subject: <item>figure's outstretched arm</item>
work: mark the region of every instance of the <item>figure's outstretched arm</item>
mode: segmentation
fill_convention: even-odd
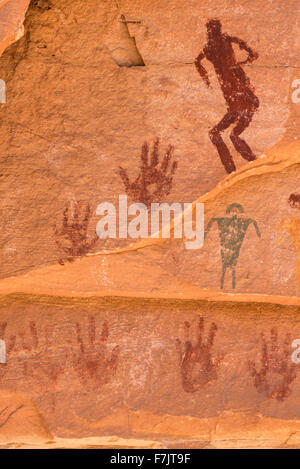
[[[205,239],[212,225],[217,219],[215,218],[211,218],[211,219],[208,224],[204,234],[204,239]]]
[[[236,37],[230,37],[231,41],[232,42],[238,44],[241,50],[245,50],[248,54],[248,58],[245,60],[241,62],[238,62],[239,65],[241,65],[252,62],[258,58],[258,53],[252,50],[246,43],[246,42]]]
[[[261,234],[256,221],[255,220],[251,220],[251,221],[254,225],[257,235],[260,239],[261,235]]]
[[[208,87],[210,86],[210,83],[208,75],[206,69],[202,66],[201,62],[205,57],[204,53],[202,51],[198,56],[195,61],[195,65],[201,77]]]

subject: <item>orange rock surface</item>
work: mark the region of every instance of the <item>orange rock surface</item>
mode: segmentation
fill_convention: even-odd
[[[26,11],[31,0],[1,0],[0,5],[0,23],[1,27],[0,40],[0,56],[6,48],[11,44],[18,40],[23,36],[24,32],[24,28],[23,24],[25,16]]]
[[[300,288],[300,151],[299,128],[300,106],[297,93],[299,74],[299,6],[296,0],[266,2],[170,0],[165,2],[32,0],[0,2],[1,77],[6,86],[6,103],[0,103],[1,193],[0,340],[0,383],[4,402],[0,411],[0,447],[11,448],[298,448],[300,444],[300,377],[298,359]],[[149,236],[143,239],[100,239],[96,234],[98,204],[105,201],[117,206],[119,195],[128,195],[128,202],[193,203],[183,214],[172,219],[170,239]],[[174,239],[174,232],[199,203],[204,204],[204,243],[200,249],[186,249],[186,238]],[[221,25],[225,35],[222,43],[216,29]]]

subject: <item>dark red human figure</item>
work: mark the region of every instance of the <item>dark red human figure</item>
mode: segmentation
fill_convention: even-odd
[[[242,64],[250,63],[258,58],[258,54],[251,49],[246,43],[238,38],[229,36],[221,31],[221,22],[216,19],[212,19],[206,24],[208,41],[204,48],[195,61],[195,65],[205,83],[209,87],[210,83],[206,69],[202,66],[201,61],[205,58],[213,64],[216,73],[225,99],[227,104],[227,112],[220,122],[210,130],[209,135],[212,143],[216,146],[222,162],[227,172],[230,173],[236,170],[236,167],[229,151],[221,136],[221,132],[228,128],[231,124],[235,124],[230,136],[232,142],[235,148],[241,155],[245,159],[249,161],[255,160],[255,156],[246,142],[238,136],[249,126],[255,112],[259,106],[259,100],[255,95],[249,80],[241,66]],[[237,62],[235,56],[232,44],[237,44],[241,50],[245,50],[248,54],[247,59],[241,62]]]

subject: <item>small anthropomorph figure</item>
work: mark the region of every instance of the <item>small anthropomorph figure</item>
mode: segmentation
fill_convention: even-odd
[[[221,288],[223,288],[226,270],[230,268],[232,272],[232,288],[235,289],[236,279],[236,267],[241,247],[245,236],[249,226],[253,223],[258,237],[260,238],[261,235],[256,221],[250,218],[238,217],[238,213],[243,213],[244,211],[243,207],[237,203],[233,203],[226,208],[226,213],[231,215],[227,217],[215,218],[211,218],[205,231],[204,237],[206,237],[213,223],[217,221],[219,232],[219,236],[221,248],[222,269],[221,284]]]
[[[221,136],[221,132],[227,129],[230,125],[234,125],[230,138],[236,150],[240,153],[242,157],[248,161],[254,161],[256,158],[251,149],[245,141],[239,137],[241,133],[249,126],[255,112],[259,106],[259,100],[255,94],[250,82],[241,66],[252,62],[258,58],[258,54],[255,52],[242,40],[222,32],[222,27],[221,22],[217,19],[213,19],[208,21],[206,25],[208,42],[195,60],[195,65],[201,77],[207,86],[210,86],[209,78],[206,70],[201,63],[205,58],[213,64],[227,107],[227,112],[218,124],[213,127],[209,132],[210,139],[217,149],[222,162],[227,172],[230,173],[236,170],[235,164],[228,148]],[[237,44],[241,50],[247,51],[248,56],[245,61],[237,62],[232,44]]]
[[[292,193],[288,200],[290,207],[294,210],[297,215],[292,215],[281,220],[279,227],[280,237],[280,241],[283,242],[283,233],[286,232],[288,233],[291,239],[293,246],[294,252],[296,256],[296,270],[295,274],[296,284],[300,286],[300,194],[296,193]]]

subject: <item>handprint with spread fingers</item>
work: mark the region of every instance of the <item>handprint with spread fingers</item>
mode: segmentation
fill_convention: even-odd
[[[185,324],[185,343],[183,348],[180,338],[176,340],[176,344],[178,352],[181,371],[182,383],[183,389],[187,392],[191,393],[195,392],[209,382],[217,378],[217,371],[223,356],[219,355],[214,359],[212,356],[212,349],[217,329],[215,322],[211,324],[207,339],[204,341],[204,319],[199,316],[197,336],[194,346],[190,339],[190,323],[186,321]]]
[[[97,339],[95,318],[90,315],[88,327],[88,340],[84,341],[80,324],[76,322],[77,341],[79,349],[74,358],[74,367],[82,384],[88,389],[92,390],[96,389],[100,386],[108,383],[115,374],[118,365],[119,355],[119,345],[115,346],[109,354],[107,348],[107,342],[109,335],[109,329],[107,321],[104,321],[100,335]]]
[[[292,362],[290,349],[291,345],[291,335],[287,333],[285,339],[282,344],[279,344],[277,331],[274,327],[270,332],[270,342],[268,343],[263,332],[261,335],[261,366],[258,372],[255,361],[248,361],[248,364],[254,385],[258,392],[263,394],[269,398],[273,398],[282,401],[291,394],[290,384],[296,379],[296,364]]]
[[[172,162],[174,149],[173,145],[169,145],[163,158],[159,165],[159,140],[158,138],[154,140],[152,152],[149,161],[149,146],[147,142],[144,142],[141,152],[141,159],[140,172],[134,182],[130,182],[126,170],[120,167],[119,173],[124,184],[127,195],[131,197],[136,202],[143,203],[149,207],[152,202],[161,202],[165,196],[169,194],[171,190],[173,181],[173,177],[178,165],[177,161]]]
[[[91,215],[90,205],[79,201],[72,204],[68,202],[64,210],[63,215],[62,225],[59,230],[55,225],[55,241],[60,250],[66,255],[65,257],[60,259],[59,263],[63,265],[64,260],[71,262],[77,257],[82,256],[88,252],[95,244],[99,239],[97,235],[90,238],[87,234],[88,226]]]

